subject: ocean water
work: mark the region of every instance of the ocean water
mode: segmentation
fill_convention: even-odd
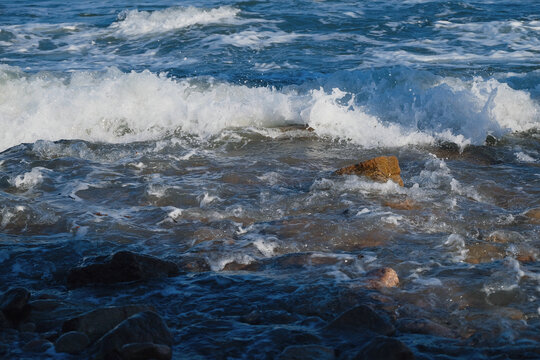
[[[445,328],[445,336],[431,331],[400,331],[395,335],[421,359],[540,358],[540,220],[530,214],[540,207],[540,1],[528,0],[215,1],[78,1],[0,1],[0,290],[23,285],[34,295],[58,296],[73,313],[94,307],[132,303],[151,303],[168,324],[175,338],[174,358],[273,358],[290,344],[322,344],[345,356],[351,348],[321,330],[335,316],[361,302],[371,302],[399,320],[425,318]],[[190,265],[180,277],[134,284],[66,290],[66,271],[84,261],[120,250],[130,250]],[[334,174],[335,169],[380,155],[398,156],[405,186]],[[364,288],[366,271],[380,267],[393,267],[401,280],[398,287],[378,291]],[[65,356],[53,352],[30,355],[23,350],[25,337],[0,348],[7,357],[47,358]],[[404,209],[391,205],[403,201],[414,205]]]

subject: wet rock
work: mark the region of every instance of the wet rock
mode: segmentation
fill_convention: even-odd
[[[380,268],[374,269],[365,274],[368,279],[368,287],[377,289],[384,288],[395,287],[399,285],[399,278],[395,270],[388,267]]]
[[[55,348],[56,352],[62,353],[77,354],[83,351],[89,344],[90,340],[86,334],[82,332],[72,331],[66,333],[59,337],[55,343]]]
[[[492,243],[475,243],[467,246],[468,252],[465,261],[472,264],[476,264],[490,262],[497,260],[503,259],[506,255],[505,249],[499,245]]]
[[[36,300],[29,302],[29,304],[32,309],[32,310],[39,311],[50,311],[55,309],[61,305],[62,303],[61,301],[52,299],[38,299],[40,300]]]
[[[540,208],[534,208],[525,212],[525,216],[532,220],[534,223],[540,222]]]
[[[361,332],[367,330],[386,335],[390,335],[395,332],[395,328],[390,322],[384,314],[379,314],[366,305],[359,305],[341,314],[327,325],[327,329],[334,331],[338,330],[350,332]]]
[[[28,322],[19,325],[19,331],[24,332],[35,332],[36,328],[36,324],[32,322]]]
[[[339,175],[350,174],[366,176],[376,181],[384,182],[391,180],[402,186],[404,185],[400,175],[401,171],[399,165],[397,157],[393,156],[381,156],[357,164],[342,168],[335,172]]]
[[[10,327],[10,323],[9,322],[4,315],[3,312],[0,312],[0,329],[2,329]]]
[[[412,200],[408,199],[405,200],[397,202],[393,201],[387,201],[382,204],[396,210],[417,210],[421,209],[421,206]]]
[[[413,352],[404,344],[400,341],[396,339],[387,337],[377,337],[370,341],[360,352],[355,358],[355,360],[411,360],[415,359]]]
[[[176,276],[180,273],[178,266],[172,262],[159,259],[151,256],[138,254],[127,251],[120,251],[105,259],[105,263],[97,263],[86,266],[74,268],[70,270],[67,279],[68,287],[74,288],[91,284],[110,284],[122,282],[126,282],[156,278],[160,278]]]
[[[294,345],[286,348],[277,358],[279,360],[329,360],[335,359],[335,353],[333,349],[324,346],[316,345]]]
[[[518,262],[526,263],[535,262],[537,257],[537,255],[533,253],[520,253],[516,255],[516,260],[520,261]]]
[[[454,332],[448,328],[444,326],[427,319],[400,319],[397,323],[397,328],[400,332],[433,335],[441,337],[452,338],[456,336]]]
[[[123,346],[127,344],[138,343],[150,343],[171,346],[174,341],[164,321],[154,312],[150,311],[146,311],[132,316],[121,323],[100,338],[96,344],[97,354],[97,359],[108,359],[116,356],[120,356]]]
[[[260,268],[260,264],[256,262],[255,261],[248,264],[244,264],[236,262],[237,261],[233,261],[231,262],[226,264],[223,269],[225,271],[258,271]]]
[[[24,345],[23,350],[27,352],[41,353],[46,351],[53,347],[52,343],[45,339],[37,339],[29,341],[27,344]]]
[[[30,292],[24,288],[12,288],[7,291],[2,297],[0,301],[0,308],[7,319],[13,322],[17,323],[27,316],[30,312],[30,308],[28,304],[30,297]]]
[[[160,360],[168,360],[172,358],[172,350],[169,346],[161,344],[147,343],[133,343],[122,346],[120,353],[123,360],[145,360],[149,359]]]
[[[519,233],[514,231],[500,230],[496,230],[491,233],[487,236],[485,240],[491,242],[503,244],[514,243],[519,243],[525,240],[523,236]]]
[[[85,333],[91,341],[89,342],[94,342],[106,333],[125,320],[138,313],[145,311],[151,311],[155,309],[148,305],[128,305],[124,306],[99,308],[83,314],[77,317],[65,321],[62,327],[62,332],[65,333],[75,331]]]
[[[207,261],[201,257],[189,256],[184,256],[180,261],[179,265],[181,270],[187,272],[197,272],[195,273],[211,271],[211,269]]]

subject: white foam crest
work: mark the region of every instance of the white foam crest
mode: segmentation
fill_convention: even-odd
[[[205,40],[218,46],[222,46],[224,44],[239,47],[248,47],[254,49],[259,49],[271,46],[277,44],[289,43],[300,37],[299,34],[283,32],[279,30],[271,31],[265,31],[247,30],[236,33],[223,35],[212,35]]]
[[[418,71],[402,71],[382,79],[375,72],[349,73],[320,80],[325,85],[308,83],[301,86],[292,86],[279,90],[269,87],[253,87],[216,82],[210,79],[172,79],[163,74],[156,75],[148,71],[125,73],[113,68],[103,72],[77,72],[61,77],[44,74],[29,75],[16,68],[0,65],[0,129],[0,151],[20,143],[44,140],[77,139],[116,143],[162,139],[177,132],[192,134],[208,139],[230,128],[267,128],[302,123],[311,126],[317,135],[339,140],[350,141],[367,148],[404,146],[411,144],[429,144],[441,140],[452,141],[462,146],[483,143],[487,134],[500,136],[512,131],[525,131],[540,127],[540,107],[527,92],[513,89],[508,85],[497,80],[476,78],[468,81],[438,77]]]
[[[24,190],[28,190],[38,185],[43,182],[43,170],[47,170],[45,168],[35,167],[29,172],[22,174],[18,175],[14,178],[10,180],[11,184],[20,189]]]
[[[234,22],[240,10],[228,6],[224,6],[212,9],[203,9],[190,6],[188,7],[175,7],[151,12],[134,10],[125,11],[120,14],[118,21],[112,24],[110,28],[116,30],[117,33],[126,36],[133,36],[163,32],[184,28],[195,25],[202,25],[220,23],[227,23]]]

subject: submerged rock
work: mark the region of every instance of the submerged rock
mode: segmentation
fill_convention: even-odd
[[[360,305],[344,312],[328,324],[327,328],[334,331],[361,332],[367,330],[386,335],[390,335],[395,332],[395,328],[386,317],[377,313],[369,307],[365,305]]]
[[[388,267],[380,268],[374,269],[365,274],[368,279],[368,287],[377,289],[382,288],[395,287],[399,285],[399,278],[395,270]]]
[[[437,336],[449,338],[453,338],[457,335],[450,329],[444,326],[427,319],[409,319],[400,319],[397,323],[397,327],[400,332],[411,333],[424,334]]]
[[[417,210],[421,209],[421,206],[415,202],[409,199],[404,200],[396,202],[392,201],[387,201],[382,204],[396,210]]]
[[[165,345],[170,347],[174,341],[165,323],[157,313],[150,311],[146,311],[132,316],[122,322],[99,339],[96,344],[97,354],[96,359],[107,359],[121,356],[123,345],[137,343],[148,343]]]
[[[145,360],[149,359],[160,360],[168,360],[172,358],[172,350],[169,346],[161,344],[147,343],[131,343],[123,346],[120,351],[121,356],[123,360]]]
[[[12,288],[7,291],[2,297],[0,301],[0,309],[8,320],[12,321],[15,325],[18,323],[29,314],[31,309],[28,304],[30,297],[30,293],[27,289],[23,288]]]
[[[88,337],[85,333],[76,331],[72,331],[66,333],[59,337],[55,343],[55,348],[56,352],[62,353],[77,354],[81,352],[89,345],[90,341]]]
[[[333,349],[324,346],[318,345],[293,345],[286,348],[277,358],[279,360],[330,360],[335,359],[335,353]]]
[[[75,331],[85,333],[92,343],[98,339],[123,321],[136,314],[145,311],[151,311],[155,309],[148,305],[128,305],[126,306],[108,307],[96,309],[69,320],[65,321],[62,327],[62,332],[65,333]]]
[[[465,261],[472,264],[476,264],[490,262],[503,259],[506,255],[505,249],[499,245],[495,243],[475,243],[467,246],[467,256]]]
[[[532,220],[534,222],[540,222],[540,208],[534,208],[525,212],[525,216]]]
[[[400,341],[394,338],[384,337],[376,337],[367,344],[354,359],[359,360],[414,360],[415,357],[412,351],[404,344]]]
[[[24,345],[23,350],[27,352],[30,352],[41,353],[46,351],[53,347],[52,343],[45,339],[36,339],[30,341]]]
[[[127,251],[120,251],[105,259],[105,262],[92,264],[87,266],[73,268],[69,272],[67,279],[68,287],[74,288],[91,284],[110,284],[122,282],[126,282],[156,278],[172,277],[180,274],[178,266],[172,262],[159,259],[151,256],[138,254]]]
[[[393,156],[381,156],[357,164],[342,168],[335,172],[339,175],[359,175],[368,177],[376,181],[384,182],[391,180],[404,187],[403,181],[400,175],[401,171],[397,157]]]

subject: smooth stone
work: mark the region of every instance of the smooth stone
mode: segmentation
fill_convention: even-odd
[[[108,332],[123,321],[136,314],[141,312],[154,310],[154,308],[148,305],[128,305],[126,306],[119,306],[99,308],[83,314],[74,318],[65,321],[62,327],[62,332],[65,333],[73,331],[81,332],[86,334],[92,343]]]
[[[59,307],[62,303],[61,301],[52,299],[38,299],[40,300],[36,300],[29,302],[30,307],[31,306],[32,310],[39,311],[50,311],[55,309]]]
[[[121,323],[100,338],[96,344],[97,354],[96,359],[107,359],[116,354],[120,354],[122,347],[127,344],[138,343],[151,343],[172,346],[173,342],[173,338],[167,326],[160,316],[154,312],[150,311],[146,311],[132,316]]]
[[[180,272],[178,265],[170,261],[162,260],[151,256],[138,254],[127,251],[120,251],[106,258],[104,263],[96,263],[85,266],[73,268],[69,271],[67,278],[68,287],[74,288],[92,284],[112,284],[116,283],[169,277],[178,276]]]
[[[385,335],[390,335],[394,333],[395,329],[388,319],[380,315],[366,305],[360,305],[344,312],[328,324],[327,328],[333,331],[338,330],[353,332],[360,332],[368,330]]]
[[[444,326],[427,319],[399,319],[396,324],[398,331],[406,333],[411,333],[431,335],[439,336],[440,337],[453,338],[456,336],[454,332],[448,328]]]
[[[401,172],[397,157],[393,156],[381,156],[356,164],[336,170],[336,174],[341,175],[359,175],[368,177],[379,182],[387,182],[388,180],[392,180],[401,186],[405,186],[400,174]]]
[[[371,270],[366,273],[366,277],[368,278],[368,287],[377,289],[395,287],[399,285],[399,278],[395,270],[388,267],[380,268]]]
[[[145,360],[149,359],[160,360],[170,360],[172,357],[172,351],[171,347],[162,344],[146,343],[133,343],[122,346],[120,353],[123,360]]]
[[[414,360],[415,357],[412,351],[404,344],[400,341],[394,338],[384,337],[376,337],[367,344],[354,359],[357,360]]]
[[[60,353],[77,354],[81,352],[89,345],[90,341],[89,337],[85,333],[76,331],[72,331],[66,333],[62,335],[56,340],[55,345],[55,350]]]
[[[19,325],[19,331],[24,332],[35,332],[36,328],[36,324],[32,322],[28,322]]]
[[[53,347],[52,343],[45,339],[37,339],[29,341],[27,344],[24,345],[23,350],[29,352],[40,353],[44,352]]]
[[[331,360],[335,359],[335,351],[332,349],[324,346],[316,345],[293,345],[286,348],[282,353],[278,355],[277,359],[280,360]]]

